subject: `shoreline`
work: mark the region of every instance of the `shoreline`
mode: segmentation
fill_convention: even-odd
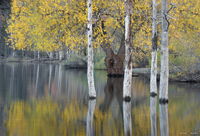
[[[11,59],[0,59],[0,64],[11,63],[27,63],[50,64],[60,64],[64,66],[66,70],[67,69],[87,69],[87,68],[86,64],[75,64],[77,63],[72,64],[68,64],[67,65],[66,60],[60,60],[62,61],[55,59],[52,60],[48,59],[39,59],[41,60],[35,59],[25,59],[17,58],[13,58]],[[198,73],[199,72],[186,76],[188,75],[177,77],[169,77],[169,82],[189,83],[200,83],[200,72]],[[150,79],[150,68],[133,68],[133,77],[142,76],[144,76]],[[95,68],[95,70],[101,70],[106,71],[106,69],[104,68]],[[157,79],[159,82],[159,75],[158,73],[158,79]],[[192,78],[192,76],[198,77],[196,78]],[[174,71],[173,73],[175,73]]]

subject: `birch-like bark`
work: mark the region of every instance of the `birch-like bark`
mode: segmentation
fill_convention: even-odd
[[[131,102],[123,102],[123,115],[124,129],[124,136],[132,136],[132,124],[131,109]]]
[[[40,60],[40,53],[41,52],[37,51],[37,59]]]
[[[160,136],[169,136],[169,131],[168,116],[168,104],[161,104],[159,105],[160,113]]]
[[[152,8],[153,6],[152,15],[152,52],[151,56],[152,54],[151,63],[151,70],[150,85],[150,95],[152,96],[156,96],[157,94],[157,36],[158,38],[157,31],[157,9],[156,0],[152,0]]]
[[[157,97],[150,97],[150,111],[151,125],[151,136],[157,136],[157,115],[156,113],[157,109],[156,111],[157,107],[156,109],[157,101]]]
[[[167,103],[168,101],[168,85],[169,69],[169,65],[168,58],[169,60],[168,55],[169,57],[168,48],[168,31],[169,23],[167,19],[167,0],[162,0],[162,32],[161,49],[161,64],[160,81],[160,90],[159,88],[160,92],[159,97],[161,103]]]
[[[93,54],[92,36],[92,0],[88,0],[88,5],[87,3],[88,9],[88,46],[87,51],[88,49],[87,58],[87,75],[88,81],[89,97],[92,98],[96,98],[96,92],[94,82],[94,69]]]
[[[93,123],[94,109],[95,111],[96,100],[89,100],[88,105],[87,120],[86,130],[87,136],[94,136]]]
[[[12,49],[12,57],[15,57],[16,55],[16,53],[14,49]]]
[[[65,51],[61,50],[59,52],[59,59],[60,61],[63,60],[64,56],[64,52]]]
[[[131,44],[131,9],[132,3],[131,5],[131,0],[125,0],[125,52],[124,69],[125,67],[124,74],[123,91],[123,96],[124,100],[129,101],[130,101],[131,97],[131,91],[132,75],[132,59],[131,55],[132,51]]]
[[[53,57],[53,52],[50,52],[49,55],[49,56],[52,61]]]

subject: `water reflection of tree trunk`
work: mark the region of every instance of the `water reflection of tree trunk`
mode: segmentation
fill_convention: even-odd
[[[169,131],[168,116],[168,104],[161,104],[159,105],[160,113],[160,136],[169,136]]]
[[[15,64],[11,65],[11,71],[10,84],[10,93],[13,94],[14,92],[14,84],[15,70],[15,65],[13,65]]]
[[[40,70],[39,72],[40,68],[39,70],[39,64],[37,65],[36,78],[36,84],[35,91],[36,93],[38,89],[38,85],[39,75]]]
[[[51,84],[52,72],[52,65],[49,65],[49,78],[48,87],[50,93],[51,91]]]
[[[123,115],[124,129],[124,135],[127,136],[132,136],[132,124],[131,109],[131,102],[125,102],[124,100],[123,105]]]
[[[62,68],[60,64],[58,67],[58,92],[61,93],[61,92],[62,88],[61,90],[62,78]]]
[[[96,100],[95,99],[93,100],[89,100],[88,105],[87,119],[87,123],[86,130],[87,136],[94,136],[93,123],[94,109],[95,111]]]
[[[120,105],[122,105],[123,98],[122,93],[123,95],[123,78],[108,78],[107,80],[107,84],[105,85],[104,92],[105,94],[104,101],[100,106],[101,111],[106,112],[109,108],[113,99],[114,95],[116,97],[119,104]]]
[[[150,97],[150,111],[151,125],[151,136],[157,136],[157,122],[156,109],[157,101],[157,97]]]

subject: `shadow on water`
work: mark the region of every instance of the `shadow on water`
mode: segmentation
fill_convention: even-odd
[[[88,95],[86,71],[84,70],[68,70],[60,65],[40,64],[14,64],[0,64],[0,132],[1,136],[9,135],[10,136],[68,136],[90,135],[113,136],[127,136],[131,135],[138,136],[145,136],[149,135],[154,136],[169,136],[200,134],[200,93],[198,84],[194,85],[170,83],[169,88],[169,96],[170,100],[169,105],[158,105],[157,97],[153,98],[149,98],[149,81],[142,77],[134,77],[132,87],[132,101],[128,103],[123,102],[122,95],[123,78],[107,78],[105,71],[95,71],[95,81],[97,93],[97,99],[93,101],[88,101]]]
[[[123,85],[123,78],[107,78],[107,82],[104,88],[104,100],[102,104],[100,104],[100,110],[103,112],[107,112],[112,102],[112,100],[113,102],[115,98],[116,99],[119,106],[120,106],[120,110],[122,111],[123,92],[122,93]]]

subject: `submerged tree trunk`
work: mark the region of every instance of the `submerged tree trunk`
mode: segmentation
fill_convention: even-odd
[[[89,93],[89,97],[93,99],[94,98],[96,98],[96,93],[94,81],[94,68],[93,53],[92,37],[93,36],[92,33],[92,0],[88,0],[88,46],[87,51],[88,49],[87,58],[87,71],[88,85]]]
[[[151,71],[150,86],[150,95],[152,96],[156,96],[157,94],[157,36],[158,38],[157,31],[157,9],[156,0],[152,0],[152,5],[153,9],[152,14],[153,14],[152,21],[152,51],[151,66]]]
[[[116,55],[111,48],[107,47],[107,48],[103,50],[106,52],[105,65],[106,63],[107,72],[109,77],[123,77],[124,73],[124,59],[125,53],[123,52],[124,53],[118,52]],[[120,45],[123,46],[125,45]]]
[[[125,52],[124,69],[125,67],[124,74],[123,91],[123,97],[126,101],[130,101],[131,97],[131,92],[132,76],[132,57],[131,53],[132,55],[131,40],[131,9],[132,3],[131,5],[131,0],[125,0],[125,10],[126,8],[125,15]]]
[[[161,103],[167,103],[168,101],[168,85],[169,69],[169,65],[168,58],[169,60],[168,55],[169,57],[168,48],[168,31],[169,23],[167,17],[167,0],[162,0],[162,32],[161,49],[161,64],[160,81],[160,87],[159,98]]]
[[[105,43],[101,46],[106,55],[105,62],[106,67],[107,69],[108,77],[123,77],[124,73],[124,64],[125,50],[124,39],[124,35],[121,40],[121,44],[118,52],[116,53],[114,53],[114,52],[110,45]],[[104,21],[102,21],[101,26],[103,31],[103,35],[107,36],[107,33],[105,29]]]

